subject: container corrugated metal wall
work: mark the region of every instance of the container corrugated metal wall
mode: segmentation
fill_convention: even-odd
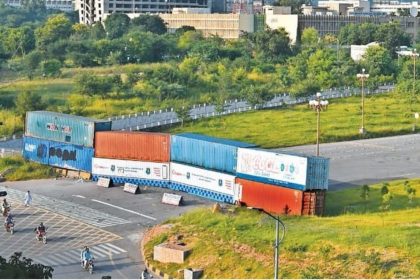
[[[172,135],[171,138],[171,161],[189,164],[209,169],[235,174],[236,170],[237,156],[237,151],[238,147],[254,147],[257,145],[241,142],[228,140],[219,138],[209,137],[204,135],[189,133],[182,133],[184,134]]]
[[[170,135],[162,133],[138,132],[121,132],[107,131],[105,132],[95,132],[95,157],[115,159],[132,160],[156,162],[170,162]]]
[[[307,189],[321,189],[328,190],[329,168],[329,159],[327,158],[311,156],[312,157],[308,157],[308,161],[307,182]]]
[[[94,141],[94,135],[95,131],[111,130],[111,121],[101,121],[83,117],[45,111],[33,111],[31,112],[27,112],[25,130],[25,135],[28,136],[44,139],[89,147],[93,147]]]
[[[239,178],[236,178],[236,184],[240,185],[242,189],[240,202],[248,207],[259,208],[263,209],[268,212],[273,213],[280,214],[301,215],[302,213],[303,191],[283,187],[275,185],[271,185]]]
[[[46,140],[25,136],[23,140],[24,147],[23,152],[23,157],[27,159],[52,166],[68,169],[77,170],[81,170],[91,172],[92,166],[92,160],[94,153],[93,148]]]
[[[238,151],[237,176],[244,179],[270,184],[282,186],[303,191],[319,189],[328,189],[329,165],[329,159],[320,157],[302,155],[294,153],[284,152],[273,152],[268,150],[239,148]]]

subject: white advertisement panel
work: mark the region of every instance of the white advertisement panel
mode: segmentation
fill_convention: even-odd
[[[238,150],[237,173],[248,175],[249,178],[262,178],[262,181],[266,181],[272,183],[283,184],[287,186],[289,185],[306,186],[307,166],[307,158],[296,156],[250,149],[239,148]]]
[[[171,162],[170,165],[171,170],[170,174],[170,178],[171,182],[175,182],[197,187],[208,190],[230,195],[234,195],[235,176],[230,175],[222,173],[216,172],[181,164]]]
[[[92,174],[99,175],[133,178],[145,179],[158,180],[169,180],[169,163],[159,163],[149,162],[135,161],[121,160],[111,159],[97,158],[93,158],[92,165]]]

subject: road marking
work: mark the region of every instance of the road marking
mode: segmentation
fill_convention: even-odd
[[[85,199],[87,197],[85,197],[81,195],[73,195],[71,196]]]
[[[128,251],[125,251],[125,250],[114,245],[109,243],[103,243],[105,244],[101,244],[95,245],[103,248],[110,247],[114,249],[110,249],[113,250],[111,251],[117,254],[121,253],[125,253]],[[110,248],[106,248],[108,249]]]
[[[91,199],[91,201],[92,201],[106,205],[124,211],[141,216],[145,218],[150,219],[156,221],[157,219],[153,217],[136,212],[132,210],[126,209],[119,206],[118,206],[104,202],[95,199]]]

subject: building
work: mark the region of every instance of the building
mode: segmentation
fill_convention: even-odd
[[[173,8],[211,8],[211,0],[76,0],[76,7],[79,11],[79,18],[81,23],[90,24],[103,21],[112,13],[125,13],[131,18],[138,17],[139,14],[144,13],[158,14],[159,13],[170,13]]]
[[[216,35],[225,39],[237,39],[242,33],[246,32],[250,33],[254,32],[254,15],[250,14],[210,14],[188,13],[176,13],[170,14],[168,13],[158,14],[163,19],[167,26],[169,32],[174,32],[179,28],[183,26],[191,26],[202,32],[205,37]]]
[[[357,62],[360,61],[368,48],[374,46],[378,46],[380,45],[376,42],[372,42],[366,45],[351,45],[350,48],[350,55],[353,60]]]
[[[46,0],[45,3],[46,9],[57,10],[58,10],[66,12],[72,12],[76,9],[74,5],[73,0]],[[22,5],[22,0],[5,0],[5,4],[9,6],[16,7],[21,7]]]
[[[291,7],[285,7],[265,6],[264,8],[265,18],[265,22],[267,26],[271,29],[275,29],[284,28],[289,35],[292,44],[295,44],[298,38],[298,14],[291,14]]]

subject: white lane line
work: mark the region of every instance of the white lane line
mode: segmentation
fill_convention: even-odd
[[[97,200],[93,199],[90,200],[92,201],[106,205],[124,211],[141,216],[145,218],[150,219],[156,221],[157,219],[153,217],[136,212],[131,210],[127,209],[111,204]]]
[[[103,249],[102,249],[96,246],[92,247],[91,246],[93,254],[98,254],[96,255],[103,254],[106,256],[110,256],[108,255],[113,254],[108,251]]]
[[[36,262],[44,265],[51,266],[57,266],[60,264],[56,262],[55,261],[50,259],[51,258],[43,257],[39,257],[41,258],[37,258]]]
[[[126,251],[125,250],[114,245],[109,243],[104,243],[106,244],[99,244],[95,246],[97,246],[108,249],[117,254],[124,253],[128,252]]]
[[[81,195],[72,195],[73,197],[84,198],[82,199],[87,198]]]

